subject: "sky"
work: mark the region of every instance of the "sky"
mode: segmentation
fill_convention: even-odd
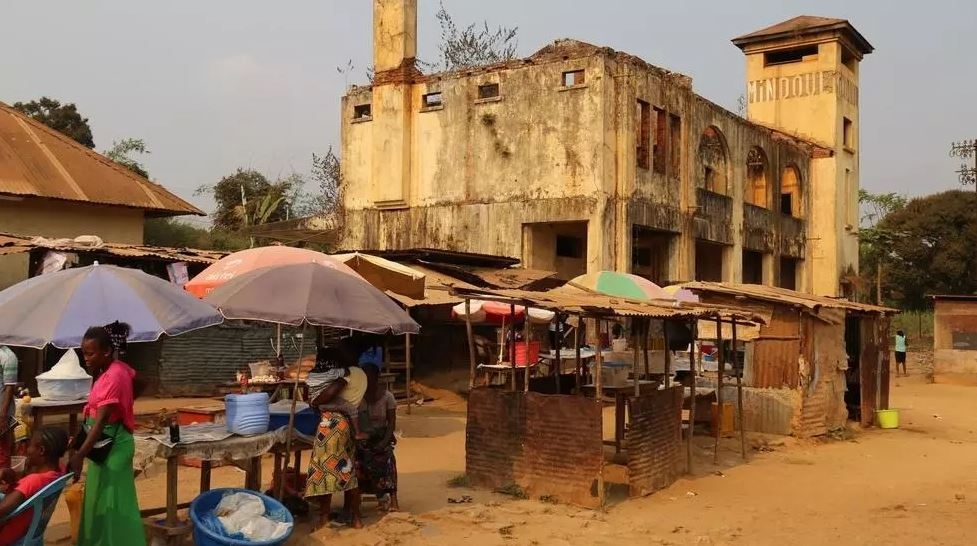
[[[193,191],[202,184],[212,184],[239,167],[253,168],[273,177],[310,170],[311,156],[339,143],[339,100],[348,85],[365,82],[372,55],[371,0],[169,0],[165,2],[102,0],[48,2],[4,0],[0,47],[0,101],[10,103],[47,96],[75,104],[90,121],[98,151],[108,149],[116,139],[143,138],[151,152],[143,161],[154,180],[210,213],[214,203]],[[977,3],[972,0],[891,1],[873,0],[712,0],[657,2],[642,0],[495,0],[491,2],[443,0],[458,25],[475,22],[518,27],[519,55],[527,56],[557,38],[574,38],[632,53],[653,64],[691,76],[696,92],[734,111],[745,88],[745,61],[729,39],[802,14],[846,18],[877,48],[861,64],[861,186],[872,192],[894,192],[915,196],[958,187],[956,172],[961,161],[948,156],[950,142],[977,137],[977,31]],[[435,60],[440,32],[435,19],[439,0],[419,0],[419,58]]]

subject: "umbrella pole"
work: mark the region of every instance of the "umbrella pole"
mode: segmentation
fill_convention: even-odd
[[[471,322],[471,309],[470,298],[465,298],[466,329],[469,351],[470,369],[469,392],[470,392],[474,389],[475,377],[475,352],[472,325]]]
[[[663,382],[665,387],[667,388],[671,387],[671,353],[669,343],[668,332],[666,320],[663,320],[662,323],[664,350],[664,378]]]
[[[304,352],[304,347],[306,328],[306,323],[303,324],[302,338],[299,345],[299,366],[297,366],[295,377],[293,385],[291,406],[290,410],[288,427],[286,433],[286,448],[284,456],[284,465],[279,476],[276,493],[279,500],[283,500],[284,496],[284,491],[285,473],[289,467],[290,461],[296,410],[301,368],[301,359]]]
[[[638,343],[639,339],[638,332],[640,328],[640,319],[634,318],[632,321],[631,335],[632,351],[632,373],[634,385],[634,396],[637,397],[640,395],[639,370],[638,366],[639,360],[639,348]]]

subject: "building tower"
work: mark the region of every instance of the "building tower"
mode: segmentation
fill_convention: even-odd
[[[807,220],[808,240],[804,272],[799,288],[821,295],[851,295],[851,285],[845,276],[858,271],[859,111],[859,64],[863,56],[874,51],[871,45],[847,20],[807,16],[801,16],[735,39],[733,43],[745,53],[747,64],[747,116],[749,120],[812,142],[831,150],[830,154],[820,153],[812,161],[811,180],[800,179],[798,171],[787,165],[777,177],[781,200],[800,199],[800,203],[784,204],[801,208]]]

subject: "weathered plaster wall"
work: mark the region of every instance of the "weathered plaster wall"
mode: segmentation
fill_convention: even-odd
[[[67,237],[73,238],[82,235],[96,235],[107,241],[122,243],[142,244],[144,219],[142,210],[49,200],[25,199],[21,201],[0,200],[0,231],[23,235],[35,235],[54,238]],[[29,258],[27,253],[0,257],[0,290],[27,278]]]

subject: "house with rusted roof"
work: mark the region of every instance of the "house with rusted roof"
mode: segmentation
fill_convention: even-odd
[[[727,110],[696,93],[691,78],[630,54],[572,39],[556,40],[528,57],[496,64],[428,74],[417,69],[417,0],[374,0],[374,77],[370,85],[350,88],[342,103],[343,210],[342,248],[387,250],[429,248],[517,257],[525,267],[556,272],[563,279],[601,270],[629,271],[661,284],[694,280],[755,283],[832,296],[852,294],[851,275],[858,270],[859,64],[874,48],[847,20],[802,16],[732,39],[744,55],[747,77],[742,114]]]
[[[110,243],[142,245],[145,219],[186,215],[205,215],[202,211],[155,183],[140,176],[5,104],[0,103],[0,232],[30,237],[67,238],[90,235]],[[29,276],[29,256],[25,253],[0,255],[0,290]]]

